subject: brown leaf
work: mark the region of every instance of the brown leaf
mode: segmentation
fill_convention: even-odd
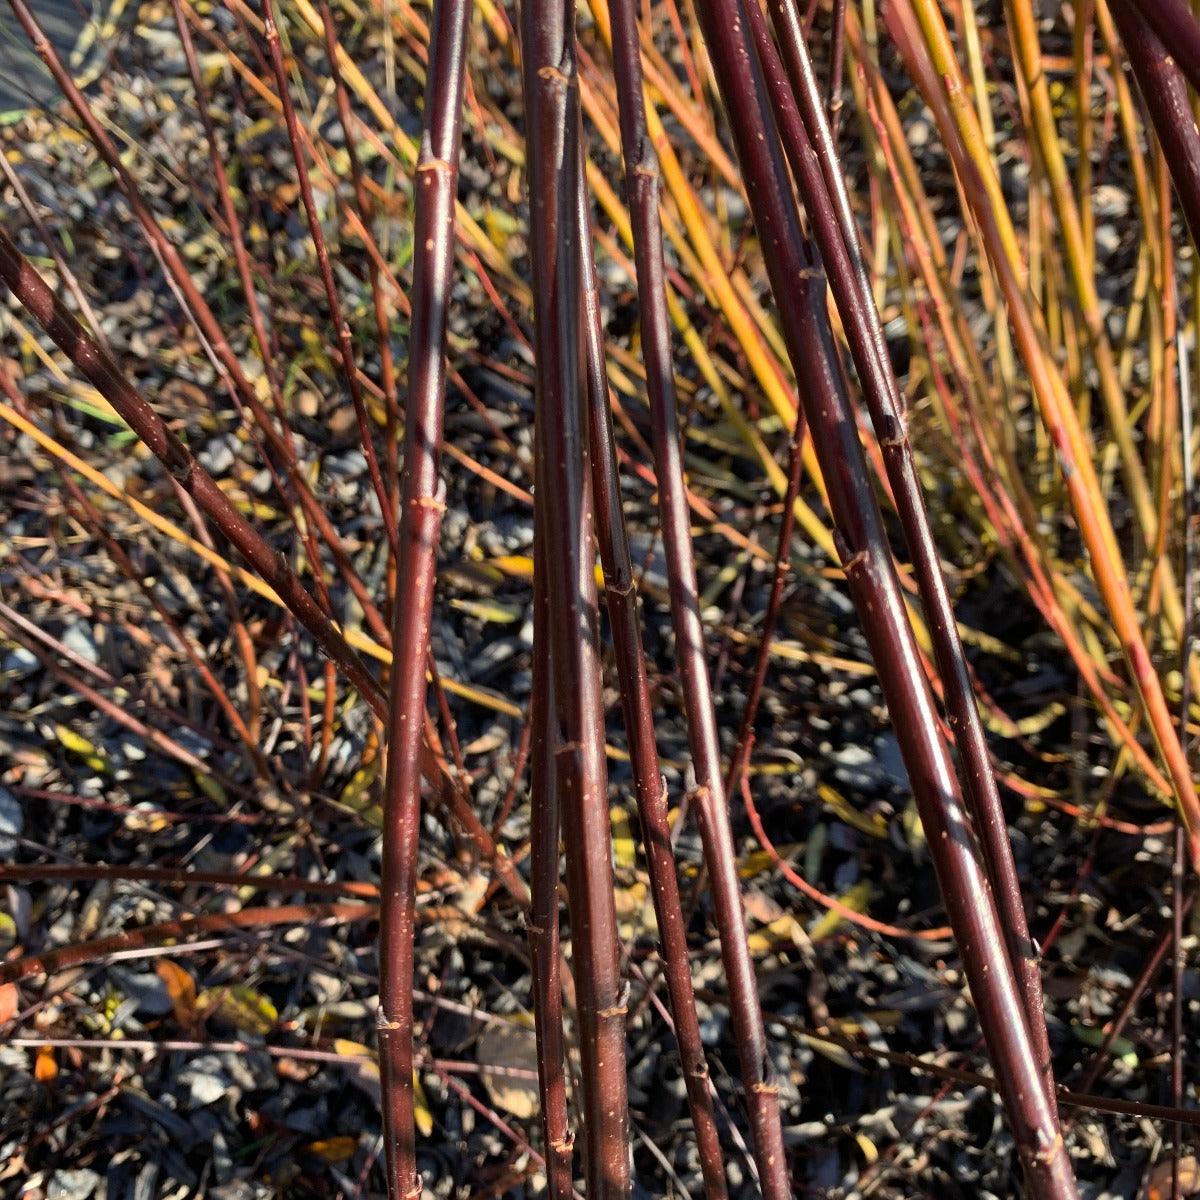
[[[537,1072],[536,1036],[534,1030],[523,1023],[504,1021],[488,1025],[477,1043],[476,1058],[481,1067],[480,1078],[491,1100],[499,1108],[521,1119],[529,1119],[539,1110],[539,1094],[536,1076],[514,1075],[512,1071]]]
[[[196,984],[190,973],[171,959],[160,959],[156,966],[156,972],[163,981],[168,993],[176,1020],[187,1027],[195,1023],[196,1016]]]
[[[1169,1157],[1160,1161],[1152,1171],[1147,1192],[1147,1200],[1169,1200],[1172,1189],[1172,1163]],[[1181,1196],[1194,1196],[1200,1193],[1200,1163],[1195,1156],[1184,1156],[1179,1159],[1179,1191]]]

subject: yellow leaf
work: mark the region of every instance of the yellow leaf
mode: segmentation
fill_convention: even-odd
[[[766,851],[758,850],[748,852],[742,856],[739,865],[739,876],[743,879],[748,880],[753,878],[762,872],[771,869],[774,865],[774,860]]]
[[[341,1057],[350,1075],[362,1090],[378,1098],[380,1085],[380,1073],[378,1063],[373,1049],[363,1044],[346,1039],[335,1038],[333,1044],[334,1051]]]
[[[872,1165],[878,1160],[879,1154],[878,1150],[872,1140],[864,1134],[860,1132],[855,1134],[855,1138],[867,1164]]]
[[[808,932],[811,940],[815,942],[832,935],[840,926],[844,919],[836,910],[828,910],[811,925]],[[871,896],[871,888],[868,882],[862,881],[849,889],[839,900],[841,904],[857,913],[862,913],[866,911]]]
[[[374,1052],[367,1045],[343,1038],[335,1038],[333,1044],[334,1052],[341,1056],[355,1058],[374,1058]]]
[[[270,1032],[278,1018],[278,1013],[272,1002],[245,984],[205,990],[197,999],[196,1007],[206,1017],[216,1017],[240,1030],[262,1035]]]
[[[462,598],[452,598],[450,604],[455,608],[485,623],[510,624],[521,619],[524,611],[521,606],[513,604],[504,604],[494,600],[477,600]]]
[[[858,811],[843,796],[830,786],[821,783],[818,787],[818,794],[823,803],[827,807],[846,824],[870,836],[882,839],[887,837],[888,822],[880,812],[869,816]]]
[[[357,1149],[358,1145],[358,1139],[350,1136],[338,1136],[309,1143],[306,1149],[311,1153],[330,1163],[340,1162],[351,1158]]]
[[[95,752],[95,748],[90,741],[65,725],[57,724],[55,728],[58,739],[63,746],[70,751],[82,755],[87,755]]]
[[[613,849],[615,865],[619,868],[632,869],[636,864],[636,840],[628,812],[624,807],[615,804],[610,810],[610,821],[612,832]]]
[[[340,798],[341,803],[352,810],[359,811],[366,807],[367,793],[379,774],[379,760],[376,759],[356,770],[342,791]]]
[[[156,972],[166,987],[175,1017],[181,1024],[190,1025],[195,1021],[197,995],[195,982],[191,974],[184,968],[170,959],[160,959],[156,965]]]
[[[522,578],[532,578],[533,572],[533,561],[529,556],[515,555],[499,556],[488,560],[488,564],[507,575]]]
[[[927,842],[922,824],[914,801],[910,800],[906,806],[902,815],[902,826],[909,846],[918,862],[924,861],[927,851]]]
[[[107,769],[107,764],[103,753],[94,746],[89,740],[63,724],[56,724],[55,731],[58,739],[65,749],[82,757],[88,766],[97,771],[103,771]]]
[[[750,851],[743,855],[739,862],[739,876],[743,879],[749,880],[766,871],[775,871],[777,856],[787,860],[791,859],[801,848],[797,843],[781,843],[775,846],[775,855],[762,850]]]
[[[791,916],[786,914],[750,934],[747,940],[751,954],[757,957],[790,946],[803,946],[806,940],[806,936],[800,924]]]
[[[413,1077],[414,1091],[414,1118],[416,1127],[421,1136],[428,1138],[433,1133],[434,1123],[428,1100],[418,1075],[414,1069]]]
[[[511,236],[518,231],[519,227],[510,214],[490,206],[485,212],[483,223],[491,241],[502,253],[506,252]]]

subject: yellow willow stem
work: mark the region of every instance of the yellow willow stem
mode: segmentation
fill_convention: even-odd
[[[79,474],[93,486],[126,507],[147,525],[195,555],[215,569],[228,575],[259,596],[282,610],[286,607],[277,593],[254,573],[234,564],[149,506],[129,495],[107,477],[24,417],[5,402],[0,401],[0,419],[27,436],[45,451]],[[441,682],[446,691],[507,716],[522,718],[525,714],[520,707],[487,691],[443,676]],[[390,664],[392,655],[388,649],[360,630],[337,626],[345,640],[352,648],[384,664]]]
[[[929,71],[912,17],[912,9],[902,2],[889,9],[892,31],[902,44],[901,52],[932,109],[978,224],[1010,310],[1015,340],[1026,366],[1037,402],[1058,454],[1076,522],[1090,558],[1092,571],[1144,706],[1147,720],[1172,784],[1180,813],[1187,826],[1192,857],[1200,868],[1200,802],[1160,679],[1151,662],[1092,459],[1091,450],[1061,376],[1044,349],[1044,332],[1030,312],[1023,280],[1017,273],[1005,248],[1004,229],[1013,230],[1006,211],[996,208],[989,199],[998,182],[989,156],[983,155],[984,170],[978,169],[959,129],[955,128],[958,109],[947,103],[947,91],[958,76],[951,70]],[[946,42],[939,12],[932,15]],[[928,10],[932,0],[915,0],[918,6]],[[936,35],[930,39],[938,47],[943,43]]]
[[[1135,738],[1131,727],[1122,720],[1104,687],[1101,675],[1112,681],[1095,635],[1090,628],[1084,638],[1076,622],[1059,601],[1059,593],[1068,598],[1072,613],[1080,613],[1106,633],[1100,617],[1083,602],[1076,589],[1058,571],[1044,547],[1030,536],[1020,516],[1014,512],[1009,523],[1027,563],[1006,545],[1001,547],[1013,570],[1039,602],[1048,623],[1059,636],[1078,667],[1080,675],[1099,706],[1114,745],[1133,756],[1144,773],[1147,784],[1165,796],[1172,794],[1169,784]],[[901,222],[910,231],[920,228],[921,220],[914,212],[912,200],[898,175],[892,179],[894,194],[898,202],[896,212],[891,214],[897,226],[897,236],[916,256],[923,281],[932,295],[948,353],[956,361],[955,374],[974,383],[982,376],[969,373],[966,363],[974,357],[975,348],[969,340],[964,348],[955,318],[962,319],[962,314],[947,301],[934,261],[941,249],[940,244],[911,235],[902,239]],[[1005,484],[991,459],[985,456],[1003,503],[1011,504],[1004,492]],[[1036,563],[1049,582],[1045,588],[1031,576],[1031,565]],[[1097,647],[1093,655],[1088,646]]]
[[[795,408],[780,364],[769,353],[757,321],[747,311],[721,263],[702,210],[669,141],[669,136],[652,106],[648,110],[650,136],[659,155],[663,176],[699,260],[700,278],[718,303],[770,404],[788,429],[794,421]],[[394,141],[405,165],[412,167],[416,158],[416,141],[401,130],[380,98],[340,44],[337,57],[347,82]],[[489,237],[458,204],[455,215],[469,243],[491,267],[503,259]],[[833,544],[828,528],[810,511],[805,530],[822,549]],[[293,0],[296,10],[319,36],[324,26],[309,0]],[[824,498],[824,486],[810,443],[805,442],[804,459],[807,474]],[[596,3],[592,10],[607,42],[610,35],[606,9]],[[500,275],[511,276],[511,266],[505,263]],[[589,171],[589,183],[595,186],[595,170]],[[581,89],[581,99],[586,101],[588,89]],[[589,116],[595,117],[595,108],[589,108]]]
[[[717,249],[711,238],[702,211],[675,152],[668,134],[654,107],[647,103],[648,132],[658,158],[664,182],[675,204],[722,311],[742,349],[759,384],[775,412],[788,429],[795,421],[795,404],[779,364],[769,355],[761,333],[742,302],[722,263]],[[611,31],[606,6],[598,0],[589,0],[589,7],[606,44],[611,47]],[[825,495],[810,442],[806,441],[805,469],[808,475]]]
[[[1142,462],[1135,445],[1125,397],[1118,378],[1114,352],[1108,336],[1081,223],[1052,108],[1034,15],[1029,0],[1005,0],[1013,44],[1016,49],[1032,118],[1031,122],[1065,253],[1073,289],[1091,345],[1110,428],[1120,454],[1126,487],[1147,546],[1155,544],[1157,532],[1157,514]]]
[[[1155,204],[1152,197],[1153,191],[1145,164],[1138,104],[1133,95],[1123,67],[1124,56],[1106,0],[1094,0],[1095,23],[1112,63],[1109,73],[1116,95],[1118,120],[1126,150],[1144,227],[1151,228],[1155,220]]]
[[[668,287],[667,296],[669,313],[707,383],[740,436],[760,463],[774,491],[782,497],[787,489],[786,475],[771,454],[761,436],[736,405],[700,335],[688,318],[673,289]],[[614,222],[623,241],[632,247],[632,232],[626,211],[611,186],[590,163],[598,177],[592,181],[598,199],[605,212]],[[832,536],[827,526],[803,500],[798,498],[795,505],[796,518],[811,540],[829,556],[835,558],[836,552]]]

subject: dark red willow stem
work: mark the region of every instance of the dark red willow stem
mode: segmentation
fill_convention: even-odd
[[[165,954],[167,941],[204,933],[287,924],[310,925],[321,920],[345,922],[375,918],[379,909],[375,903],[337,903],[255,907],[232,912],[187,916],[126,930],[121,933],[26,955],[0,965],[0,985],[11,983],[39,974],[53,974],[69,967],[124,951],[152,947],[161,948]]]
[[[206,514],[331,659],[381,720],[388,718],[388,699],[376,679],[299,581],[284,557],[272,550],[255,528],[238,513],[212,478],[139,393],[134,390],[110,356],[98,346],[0,228],[0,279],[72,362],[97,389],[167,469],[181,489]],[[495,865],[498,877],[520,905],[528,904],[527,891],[508,858],[497,852],[493,841],[473,811],[452,786],[447,788],[447,808],[477,847],[482,857]],[[420,749],[422,763],[429,778],[444,777],[427,746]]]
[[[390,495],[383,479],[374,447],[369,415],[363,395],[354,356],[352,334],[342,310],[316,205],[284,62],[278,29],[273,14],[273,0],[262,0],[266,42],[297,175],[302,203],[311,239],[314,245],[319,273],[336,334],[345,383],[355,412],[361,444],[371,482],[379,504],[383,523],[394,557],[399,558],[398,533]]]
[[[114,144],[62,62],[25,0],[9,0],[12,10],[81,122],[100,155],[113,171],[119,186],[153,250],[179,289],[189,311],[221,366],[238,391],[249,404],[253,390],[214,315],[197,288],[176,248],[166,236],[140,194],[136,184],[124,166]]]
[[[255,435],[264,438],[272,454],[262,453],[280,496],[290,503],[273,460],[281,463],[300,500],[301,508],[311,492],[299,469],[290,433],[282,391],[261,305],[255,287],[241,222],[233,198],[209,107],[209,95],[203,79],[182,0],[172,0],[173,13],[207,145],[221,214],[224,219],[247,312],[258,348],[272,401],[282,432],[277,434],[265,407],[255,402],[251,409],[255,424],[252,428]],[[323,577],[313,521],[296,521],[310,564],[318,601],[327,614],[335,611]]]
[[[318,895],[344,895],[375,900],[380,890],[372,883],[347,880],[311,880],[300,876],[258,875],[252,873],[197,871],[184,866],[173,867],[112,866],[70,862],[66,863],[0,864],[0,883],[48,883],[52,881],[78,882],[93,880],[162,884],[183,887],[207,886],[250,889],[271,892],[305,892]]]
[[[726,777],[726,793],[730,796],[737,795],[742,779],[749,767],[754,739],[754,725],[770,661],[770,650],[781,607],[784,590],[791,568],[790,549],[795,523],[795,502],[798,495],[803,471],[802,446],[806,428],[802,408],[798,407],[789,447],[789,466],[770,592],[763,620],[750,684],[739,730]]]
[[[994,901],[939,728],[938,715],[922,668],[836,355],[825,307],[825,276],[804,253],[805,242],[768,101],[768,92],[748,28],[750,19],[741,0],[699,0],[701,24],[734,139],[752,213],[828,495],[850,591],[864,627],[900,744],[975,1004],[1030,1183],[1038,1195],[1067,1200],[1078,1193],[1027,1024]]]
[[[383,1104],[385,1158],[390,1196],[397,1200],[421,1195],[415,1156],[413,1022],[415,909],[420,821],[422,737],[427,725],[426,678],[439,534],[445,507],[445,485],[440,476],[446,388],[446,338],[454,262],[455,211],[471,0],[436,0],[432,16],[423,131],[415,181],[414,258],[408,364],[408,391],[396,575],[403,583],[394,605],[381,874],[379,1045]],[[386,492],[379,501],[390,512]]]
[[[540,1116],[547,1167],[547,1194],[551,1200],[564,1200],[572,1194],[574,1139],[570,1127],[567,1103],[559,901],[560,837],[559,787],[556,754],[554,683],[548,639],[535,640],[532,669],[531,725],[530,868],[531,905],[528,926],[539,1082]],[[549,608],[546,571],[534,572],[533,620],[535,629],[549,627]],[[535,504],[535,561],[547,562],[545,506]],[[539,459],[544,455],[543,431],[535,430],[535,453]]]
[[[1087,1070],[1074,1090],[1079,1093],[1089,1093],[1110,1065],[1112,1046],[1121,1035],[1145,992],[1157,976],[1167,955],[1174,945],[1174,905],[1170,922],[1161,934],[1117,1012],[1106,1025],[1103,1039],[1093,1053]],[[1194,889],[1182,898],[1179,906],[1182,917],[1186,918],[1194,905],[1197,894]]]
[[[1177,64],[1185,60],[1177,54],[1168,53],[1160,37],[1147,19],[1151,5],[1124,0],[1110,0],[1110,9],[1165,159],[1194,243],[1200,247],[1200,137],[1197,133],[1186,82]],[[1197,44],[1197,71],[1192,80],[1200,79],[1200,48]],[[1194,30],[1200,44],[1200,26]]]
[[[344,670],[348,679],[381,719],[387,712],[387,701],[376,679],[299,581],[290,566],[239,513],[212,478],[142,396],[127,381],[117,364],[87,333],[12,242],[6,232],[0,228],[0,279],[83,375],[90,381],[256,572],[277,593],[284,604],[328,656]]]
[[[624,516],[610,402],[602,320],[583,164],[576,189],[583,303],[590,463],[600,557],[638,811],[672,1017],[707,1196],[712,1200],[727,1197],[724,1166],[711,1093],[711,1085],[697,1014],[684,917],[672,844],[667,785],[659,766],[653,709],[641,637],[638,593]]]
[[[777,51],[758,4],[746,5],[784,147],[822,257],[869,411],[927,617],[951,726],[959,754],[959,772],[1002,921],[1010,961],[1019,984],[1025,1016],[1042,1071],[1048,1102],[1055,1105],[1052,1065],[1037,956],[1030,936],[1017,870],[966,657],[930,524],[908,434],[903,402],[885,342],[831,130],[827,122],[801,28],[795,0],[769,0],[783,52]]]
[[[262,785],[270,794],[275,790],[270,766],[260,748],[257,735],[246,722],[215,673],[180,627],[159,596],[152,580],[137,569],[129,554],[110,531],[102,514],[63,463],[56,459],[53,464],[63,487],[77,507],[79,517],[106,549],[118,567],[145,595],[175,643],[187,657],[241,741],[243,750],[258,775]],[[32,419],[30,408],[5,364],[0,363],[0,390],[24,417]],[[231,598],[231,617],[240,621],[235,597]],[[248,640],[249,636],[242,624],[241,631]],[[247,687],[248,697],[253,698],[254,692]]]
[[[9,0],[12,10],[76,114],[98,154],[111,169],[134,216],[163,269],[182,298],[187,314],[211,349],[225,380],[255,417],[255,430],[265,436],[274,451],[289,467],[289,473],[307,517],[324,539],[347,583],[364,610],[364,617],[377,639],[387,641],[387,630],[349,559],[327,513],[316,500],[294,463],[294,453],[284,438],[277,433],[216,318],[198,288],[180,254],[161,227],[123,163],[114,144],[24,0]],[[324,602],[323,585],[318,583],[318,603]],[[314,575],[318,574],[318,561],[312,564]]]
[[[882,1062],[909,1070],[915,1074],[939,1078],[971,1088],[980,1088],[993,1093],[998,1091],[995,1079],[988,1074],[935,1062],[917,1055],[891,1050],[861,1041],[827,1028],[813,1030],[815,1036],[839,1046],[858,1057],[866,1059],[875,1058]],[[1138,1116],[1155,1122],[1180,1121],[1192,1128],[1200,1129],[1200,1112],[1088,1094],[1079,1089],[1073,1090],[1057,1086],[1058,1101],[1066,1107],[1098,1112]],[[803,1027],[792,1019],[779,1018],[790,1027],[802,1031]]]
[[[379,266],[373,254],[367,253],[367,268],[371,291],[380,366],[380,385],[386,409],[385,450],[385,485],[394,504],[397,483],[400,419],[394,361],[391,347],[389,309]],[[349,166],[358,217],[366,229],[371,213],[361,162],[356,145],[355,128],[349,97],[338,60],[336,30],[328,0],[318,0],[324,43]]]
[[[626,988],[622,986],[613,887],[593,548],[593,519],[581,377],[579,262],[576,192],[579,166],[579,96],[575,62],[574,7],[565,0],[528,0],[521,10],[522,76],[525,102],[534,310],[536,428],[535,509],[542,511],[541,540],[535,539],[535,574],[545,577],[545,602],[535,610],[534,655],[549,651],[554,703],[546,722],[555,768],[538,776],[542,787],[555,780],[564,834],[581,1059],[587,1195],[594,1200],[624,1200],[631,1188],[625,1060]],[[546,794],[534,803],[543,817],[554,798]]]
[[[248,724],[209,664],[183,630],[159,595],[153,581],[137,568],[126,550],[110,531],[103,516],[82,488],[62,465],[56,463],[63,488],[74,501],[80,516],[123,574],[141,590],[175,643],[204,683],[228,722],[241,741],[247,757],[267,795],[276,794],[276,786],[270,765],[259,744],[258,737]],[[9,381],[4,372],[0,370],[0,387],[7,392]]]
[[[89,704],[105,717],[143,740],[164,755],[181,763],[201,775],[207,775],[223,785],[228,781],[157,727],[134,716],[124,704],[119,704],[90,685],[82,678],[61,665],[44,647],[46,643],[58,653],[67,648],[34,628],[27,628],[23,617],[0,602],[0,628],[9,627],[8,632],[24,645],[39,661],[45,670],[56,677],[76,696]],[[111,687],[116,681],[101,680]],[[26,641],[20,637],[21,632],[30,638]],[[29,636],[35,630],[40,636]]]
[[[1200,89],[1200,24],[1185,0],[1117,0],[1134,7],[1150,26],[1163,47],[1170,46],[1169,58],[1187,77],[1194,88]],[[1118,26],[1123,43],[1128,35],[1125,26]],[[1110,4],[1113,17],[1117,17],[1117,4]],[[1157,53],[1166,54],[1161,48]]]
[[[786,1200],[790,1192],[777,1085],[773,1082],[754,968],[748,948],[739,879],[722,776],[716,718],[708,673],[693,556],[672,363],[670,323],[665,301],[667,285],[659,207],[660,183],[657,159],[647,131],[637,16],[633,0],[608,0],[627,201],[633,233],[640,322],[652,424],[652,440],[663,540],[667,560],[670,607],[689,734],[689,747],[697,784],[692,800],[701,836],[730,996],[730,1009],[761,1186],[768,1200]]]
[[[5,155],[0,155],[0,170],[16,195],[19,203],[38,235],[42,243],[53,259],[60,278],[74,299],[97,341],[107,349],[111,350],[103,331],[100,320],[64,255],[64,248],[59,238],[49,229],[34,203],[15,168]]]
[[[843,103],[842,93],[845,52],[845,25],[847,0],[833,0],[831,21],[829,81],[826,108],[832,141],[836,145]]]

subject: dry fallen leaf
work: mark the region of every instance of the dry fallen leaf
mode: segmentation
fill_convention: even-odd
[[[479,1039],[476,1050],[476,1058],[481,1068],[481,1079],[490,1098],[497,1107],[521,1120],[533,1117],[539,1109],[539,1096],[536,1076],[537,1064],[536,1037],[527,1017],[522,1016],[512,1020],[490,1024]],[[534,1071],[532,1076],[512,1075],[509,1071]]]
[[[1173,1169],[1171,1161],[1168,1156],[1157,1164],[1151,1174],[1147,1192],[1147,1200],[1169,1200],[1172,1190],[1172,1175]],[[1179,1191],[1182,1196],[1194,1196],[1200,1194],[1200,1160],[1193,1156],[1184,1156],[1179,1159]]]
[[[194,1023],[196,1015],[196,987],[194,979],[186,969],[169,959],[161,959],[156,965],[156,972],[166,987],[175,1017],[182,1025],[189,1026]]]
[[[19,995],[15,984],[11,983],[0,985],[0,1025],[7,1023],[16,1015],[19,1005]]]
[[[270,1032],[278,1018],[277,1010],[271,1001],[247,985],[234,985],[205,990],[196,1000],[196,1007],[207,1018],[216,1018],[241,1031],[264,1035]]]
[[[44,1083],[52,1082],[58,1075],[58,1066],[53,1048],[44,1045],[39,1047],[36,1056],[34,1070],[34,1075],[37,1081]]]
[[[337,1136],[313,1142],[306,1147],[309,1152],[314,1154],[327,1162],[334,1163],[344,1161],[352,1157],[358,1146],[358,1139],[350,1136]]]
[[[414,1120],[418,1133],[424,1137],[430,1137],[433,1132],[434,1124],[433,1117],[429,1102],[419,1076],[414,1069],[413,1077],[414,1093]]]

